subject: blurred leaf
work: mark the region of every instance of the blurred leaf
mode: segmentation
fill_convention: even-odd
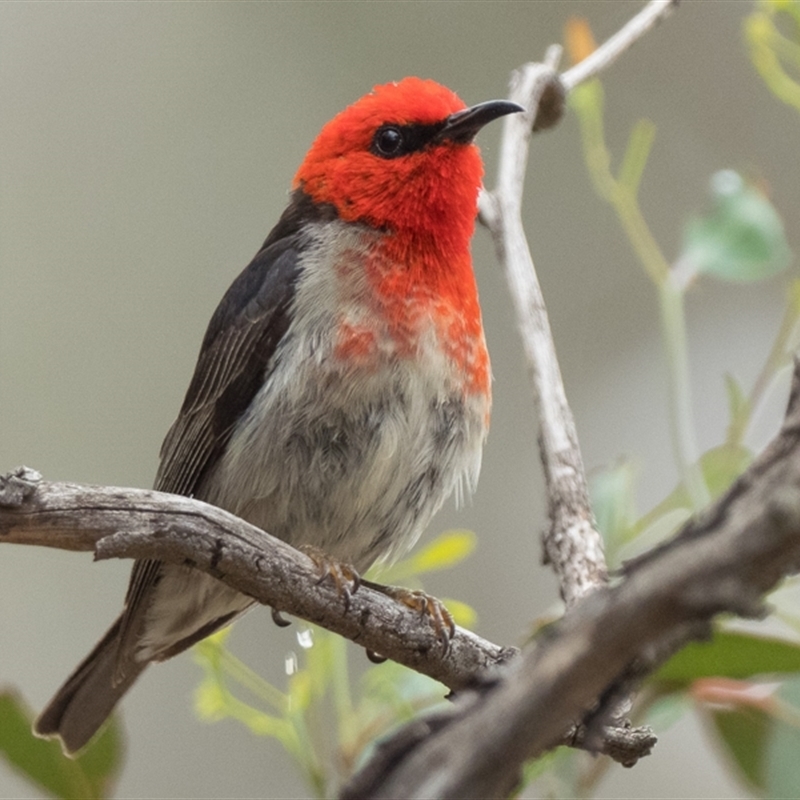
[[[592,79],[580,84],[571,91],[568,96],[568,101],[572,108],[584,118],[588,116],[598,117],[602,117],[604,102],[604,92],[602,84],[598,79]]]
[[[728,442],[735,444],[739,444],[741,437],[746,429],[752,410],[750,402],[735,377],[727,372],[724,377],[730,420],[728,430]]]
[[[770,798],[797,798],[800,785],[800,759],[796,758],[800,750],[800,675],[786,680],[777,690],[768,686],[742,684],[739,693],[733,686],[728,694],[729,699],[710,703],[703,710],[707,713],[722,744],[751,788]],[[720,695],[723,699],[727,694],[723,690]]]
[[[116,718],[112,717],[97,738],[74,760],[64,756],[58,741],[37,739],[31,732],[33,715],[21,699],[14,692],[6,691],[0,694],[0,752],[14,770],[22,774],[41,791],[58,798],[78,798],[90,800],[107,797],[111,794],[122,764],[123,747],[122,736]]]
[[[631,132],[618,176],[619,183],[623,186],[635,197],[638,192],[640,181],[649,156],[650,151],[656,135],[656,127],[652,121],[645,119],[638,119]]]
[[[723,444],[706,452],[701,458],[702,471],[712,499],[716,498],[723,494],[751,463],[753,456],[750,450],[740,445],[728,444]]]
[[[477,623],[477,612],[467,603],[451,598],[442,598],[442,601],[452,616],[456,624],[464,628],[474,628]]]
[[[791,283],[788,290],[787,308],[785,313],[785,317],[782,323],[782,328],[786,328],[785,335],[781,336],[780,340],[783,347],[783,351],[787,356],[793,354],[800,345],[800,279],[794,279]]]
[[[577,115],[581,130],[584,155],[594,187],[599,196],[611,203],[617,194],[617,187],[610,170],[610,155],[604,141],[603,121],[604,91],[601,82],[595,78],[576,86],[568,95],[567,101],[569,106]]]
[[[764,710],[750,706],[741,706],[732,708],[720,708],[709,711],[709,717],[714,726],[721,743],[740,770],[742,775],[751,788],[761,791],[765,789],[766,770],[765,765],[765,748],[772,732],[773,720]]]
[[[797,79],[800,75],[800,4],[795,0],[772,0],[761,4],[767,13],[755,12],[746,18],[744,25],[745,34],[750,50],[750,55],[752,63],[772,93],[783,102],[800,110],[800,84]],[[776,26],[774,20],[784,12],[794,21],[793,29],[794,41],[781,33]]]
[[[698,679],[710,677],[723,677],[737,679],[747,679],[756,675],[800,672],[800,645],[789,641],[718,629],[714,632],[711,642],[691,643],[673,656],[651,679],[667,691],[686,687]]]
[[[309,688],[313,693],[313,698],[320,698],[324,696],[333,677],[337,670],[347,671],[345,644],[340,637],[316,626],[305,624],[309,641],[309,645],[303,648],[307,663],[297,674],[308,672],[312,682]]]
[[[352,735],[349,741],[340,742],[339,757],[349,764],[349,773],[363,766],[379,745],[379,739],[397,726],[412,719],[424,710],[446,705],[445,696],[448,690],[441,683],[394,662],[390,661],[368,670],[361,678],[361,699],[353,715]]]
[[[766,763],[766,782],[767,796],[774,798],[788,798],[800,795],[800,724],[800,678],[796,677],[785,682],[778,692],[777,698],[779,703],[776,715],[777,723],[768,744]]]
[[[526,761],[523,766],[522,771],[522,777],[518,786],[509,797],[514,798],[519,796],[522,792],[530,783],[544,775],[553,768],[554,762],[562,756],[561,752],[567,748],[559,747],[552,750],[537,758]]]
[[[775,381],[780,379],[782,373],[786,370],[791,368],[794,355],[800,347],[800,280],[794,279],[790,283],[787,289],[787,302],[780,326],[769,355],[753,387],[750,398],[751,412],[768,392]]]
[[[788,266],[791,256],[781,220],[773,207],[764,195],[753,186],[748,184],[733,170],[724,170],[715,174],[711,180],[713,203],[711,213],[692,219],[685,228],[683,251],[677,262],[691,265],[694,272],[712,275],[727,281],[748,282],[760,280],[780,272]]]
[[[226,646],[232,628],[226,628],[215,633],[196,644],[192,650],[195,661],[204,669],[209,687],[214,687],[224,695],[228,693],[227,684],[223,678],[227,674],[261,700],[280,712],[285,712],[288,697],[230,653]],[[212,707],[219,702],[211,690],[204,700]],[[202,714],[202,708],[198,707],[197,712]]]
[[[656,732],[661,733],[665,732],[683,717],[692,707],[690,699],[683,693],[672,693],[659,696],[647,709],[647,722]]]
[[[750,450],[740,445],[726,443],[708,451],[701,456],[700,463],[705,483],[713,499],[720,496],[749,465],[753,457]],[[683,485],[679,484],[669,495],[635,523],[630,530],[629,541],[642,535],[654,525],[659,524],[666,518],[673,522],[680,519],[680,515],[676,515],[674,519],[667,516],[679,511],[684,511],[684,519],[688,517],[691,506],[691,501]]]
[[[336,783],[355,768],[378,738],[402,721],[435,704],[442,703],[446,690],[438,683],[391,662],[366,670],[365,690],[356,703],[351,696],[347,642],[337,635],[300,621],[297,630],[298,647],[287,654],[287,686],[285,694],[250,669],[225,647],[229,629],[203,640],[194,647],[195,658],[205,674],[196,691],[195,704],[198,715],[209,722],[230,718],[248,727],[253,734],[274,737],[293,758],[316,796],[329,796]],[[378,571],[382,583],[415,578],[420,573],[447,568],[459,563],[475,549],[476,537],[471,531],[446,531],[410,558]],[[469,627],[475,623],[476,613],[465,603],[449,599],[445,602],[458,624]],[[237,697],[246,688],[258,701],[254,705]],[[277,713],[267,713],[260,704],[268,704]]]
[[[589,22],[583,17],[574,16],[567,19],[565,26],[564,34],[566,49],[572,63],[576,64],[588,57],[597,47]]]
[[[594,513],[598,528],[604,538],[609,559],[613,562],[615,550],[628,539],[634,516],[633,486],[634,482],[634,469],[629,461],[621,461],[614,465],[595,472],[590,476],[589,487],[592,509]]]
[[[451,567],[459,563],[470,555],[476,547],[477,538],[474,532],[465,530],[451,530],[443,533],[422,549],[410,560],[417,574]]]
[[[424,573],[451,568],[467,558],[474,550],[477,544],[477,538],[474,532],[466,530],[449,530],[443,532],[413,555],[390,566],[379,566],[370,570],[366,575],[372,579],[372,575],[383,583],[396,583]]]
[[[362,704],[376,703],[383,708],[384,714],[387,706],[399,717],[399,721],[410,719],[421,702],[426,706],[443,702],[448,689],[436,680],[394,662],[389,661],[369,670],[362,676],[361,681],[364,690]]]
[[[622,562],[634,559],[653,547],[662,543],[675,534],[678,530],[691,516],[691,511],[685,505],[666,511],[660,516],[656,516],[651,513],[647,515],[648,525],[642,529],[636,527],[636,536],[631,536],[621,549],[617,557]]]

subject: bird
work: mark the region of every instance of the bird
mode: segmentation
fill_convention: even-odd
[[[411,77],[376,86],[323,125],[296,173],[287,207],[255,256],[224,295],[209,322],[184,402],[162,445],[154,489],[200,499],[224,509],[296,547],[308,547],[360,573],[379,561],[390,561],[410,549],[447,497],[475,491],[491,415],[491,373],[470,249],[484,167],[474,137],[489,121],[524,110],[514,102],[495,100],[468,107],[455,92],[430,79]],[[234,620],[254,604],[254,600],[193,567],[147,559],[135,561],[121,615],[55,695],[33,725],[37,736],[58,737],[68,756],[84,748],[148,664],[169,659]]]

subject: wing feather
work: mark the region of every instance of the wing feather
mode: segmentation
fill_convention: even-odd
[[[303,222],[330,219],[335,216],[330,208],[315,206],[299,189],[293,196],[292,202],[251,263],[237,278],[223,297],[210,322],[203,341],[194,374],[179,414],[163,442],[155,485],[157,490],[190,496],[196,494],[206,473],[223,453],[238,420],[248,407],[268,374],[275,351],[289,328],[291,309],[302,253],[309,246],[310,236]],[[140,637],[145,614],[162,573],[160,561],[148,560],[135,562],[120,626],[116,681],[122,680],[124,667]],[[164,655],[173,655],[192,642],[193,631],[187,631],[187,636]]]

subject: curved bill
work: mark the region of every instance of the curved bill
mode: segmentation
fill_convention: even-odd
[[[500,117],[513,113],[521,112],[525,110],[522,106],[507,100],[495,100],[482,103],[452,114],[446,119],[444,127],[437,134],[436,141],[448,140],[464,144],[470,142],[483,126]]]

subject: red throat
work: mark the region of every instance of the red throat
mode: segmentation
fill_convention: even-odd
[[[418,340],[419,326],[431,320],[447,355],[467,379],[467,391],[489,392],[489,371],[470,250],[483,169],[479,150],[475,144],[443,140],[401,158],[382,158],[370,149],[376,130],[385,124],[435,126],[466,106],[452,91],[432,81],[409,77],[398,83],[379,86],[340,113],[324,127],[310,149],[295,178],[295,187],[301,187],[315,202],[333,205],[342,221],[365,224],[385,233],[365,267],[380,307],[378,311],[387,324],[399,354]],[[372,344],[367,331],[347,331],[341,343],[351,358],[361,353],[367,360]]]

